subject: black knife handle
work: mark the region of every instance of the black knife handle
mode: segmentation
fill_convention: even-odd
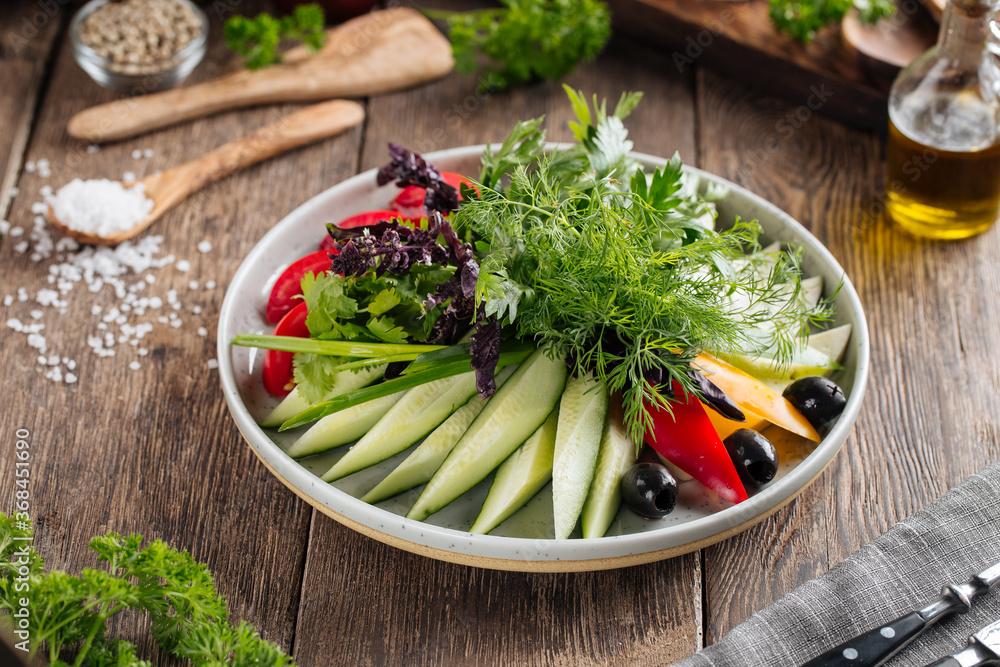
[[[962,667],[962,663],[952,656],[947,656],[936,661],[926,666],[927,667]]]
[[[916,637],[925,629],[927,623],[918,612],[913,612],[851,639],[805,663],[802,667],[876,667],[882,664]]]

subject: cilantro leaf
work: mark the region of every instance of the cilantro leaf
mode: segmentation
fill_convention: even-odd
[[[389,317],[373,318],[367,324],[367,329],[379,340],[388,343],[396,343],[401,344],[407,342],[407,335],[402,326],[397,326],[392,318]]]
[[[306,324],[312,337],[329,331],[337,320],[353,318],[358,310],[358,302],[347,294],[347,283],[342,277],[332,273],[323,274],[316,276],[310,272],[305,274],[302,280],[303,297],[307,305],[308,314]]]
[[[341,358],[309,353],[298,353],[293,356],[293,377],[299,392],[310,404],[317,403],[323,400],[335,381],[334,377],[339,371],[338,366],[343,362]],[[341,340],[348,339],[337,337]]]
[[[401,302],[401,298],[394,288],[383,290],[376,294],[374,298],[367,308],[370,315],[375,316],[382,315],[396,306]]]

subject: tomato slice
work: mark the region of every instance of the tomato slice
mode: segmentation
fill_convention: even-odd
[[[279,277],[275,283],[267,303],[266,314],[268,321],[272,323],[277,323],[290,311],[294,308],[298,301],[295,297],[302,294],[301,283],[303,276],[307,273],[318,275],[326,273],[332,264],[327,250],[320,250],[301,258],[288,267]]]
[[[406,186],[390,204],[391,208],[409,217],[418,217],[425,216],[424,201],[426,194],[426,189],[418,186]],[[442,177],[445,182],[459,190],[459,197],[461,201],[460,183],[472,187],[472,183],[465,177],[453,172],[442,172]]]
[[[384,209],[365,212],[351,216],[337,223],[337,226],[344,229],[348,229],[366,226],[370,226],[384,220],[400,219],[405,222],[413,222],[421,220],[424,216],[421,209],[420,214],[414,218],[405,215],[395,210]],[[320,243],[320,249],[325,250],[333,250],[334,240],[327,234]]]
[[[267,349],[264,353],[262,368],[262,379],[265,389],[272,395],[282,397],[286,395],[294,388],[293,363],[294,353]],[[283,317],[274,329],[274,335],[289,336],[309,338],[309,331],[306,325],[306,319],[308,315],[306,302],[300,302]]]
[[[700,401],[696,396],[685,393],[678,382],[673,383],[675,395],[678,399],[671,403],[672,414],[648,403],[645,403],[653,418],[652,428],[645,434],[645,441],[662,456],[726,500],[736,504],[746,500],[748,495],[725,447]]]

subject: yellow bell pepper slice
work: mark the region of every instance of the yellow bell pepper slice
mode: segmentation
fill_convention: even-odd
[[[749,411],[784,429],[818,443],[822,438],[804,416],[782,396],[769,387],[750,375],[726,362],[707,354],[699,354],[691,365],[703,373],[744,411]]]

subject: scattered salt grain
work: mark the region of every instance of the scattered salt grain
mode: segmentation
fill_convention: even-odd
[[[142,153],[144,158],[149,159],[153,157],[154,153],[152,149],[148,148],[144,149]]]
[[[76,383],[78,378],[74,373],[70,372],[65,374],[64,381],[65,383],[70,384]]]
[[[199,306],[194,306],[192,309],[192,314],[197,315],[201,314],[202,310],[203,309]]]
[[[198,281],[193,280],[189,282],[189,289],[193,290],[197,290],[199,286],[199,285]]]
[[[89,154],[93,154],[97,153],[100,149],[101,148],[97,145],[95,144],[91,144],[87,146],[86,152]]]
[[[10,306],[14,303],[15,299],[14,295],[6,295],[3,302],[5,306]]]
[[[141,184],[126,189],[121,183],[104,179],[83,180],[75,179],[47,198],[56,218],[70,229],[105,236],[132,228],[151,212],[154,204],[152,200],[145,196],[145,187]]]
[[[43,314],[41,310],[36,309],[29,312],[32,319],[38,320],[42,318]]]
[[[197,334],[202,337],[203,337],[207,336],[208,332],[206,328],[204,327],[199,327],[197,331]]]
[[[24,234],[24,230],[21,226],[16,226],[9,229],[9,236],[16,238],[21,236]]]
[[[210,241],[204,240],[198,243],[197,248],[201,253],[208,253],[212,251],[213,247]]]
[[[46,185],[39,189],[39,194],[44,197],[47,197],[53,194],[53,189],[50,185]]]
[[[34,173],[36,170],[36,165],[34,161],[27,161],[24,166],[25,172],[30,173]]]
[[[188,272],[190,269],[190,263],[186,260],[180,260],[176,262],[176,267],[178,271],[184,272]]]
[[[208,367],[211,369],[216,369],[219,367],[219,363],[217,359],[213,358],[208,360]]]
[[[217,285],[216,281],[212,280],[210,280],[205,283],[205,288],[208,289],[215,289]]]
[[[141,364],[137,361],[134,361],[130,362],[129,367],[132,370],[139,370],[141,366]]]
[[[146,356],[148,353],[148,349],[146,348],[139,348],[136,353],[140,356]]]
[[[23,241],[13,246],[14,251],[20,254],[24,254],[28,250],[29,246],[29,241]]]
[[[135,159],[141,159],[143,155],[143,152],[139,149],[134,149],[131,154],[132,158]]]
[[[6,220],[0,220],[0,235],[5,235],[9,233],[11,227],[9,222]]]
[[[135,173],[130,171],[125,171],[122,177],[122,181],[126,183],[131,183],[135,181],[136,177]]]

